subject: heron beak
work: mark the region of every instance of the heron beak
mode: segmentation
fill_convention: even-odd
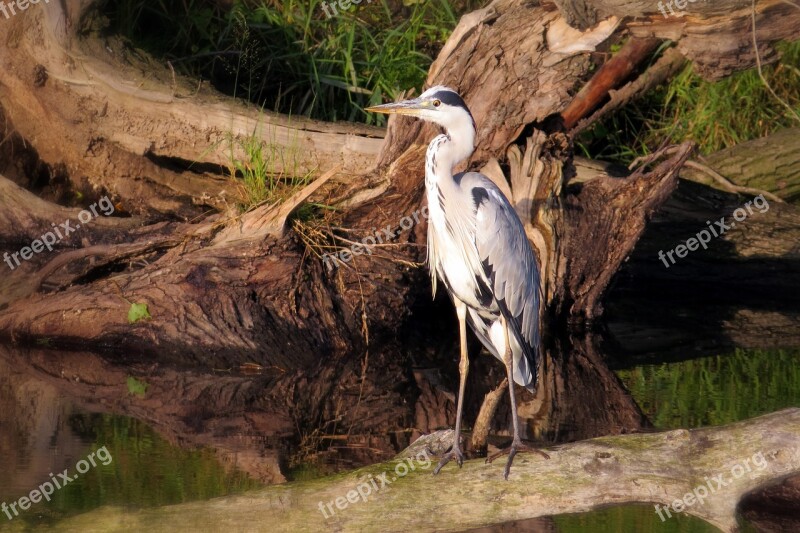
[[[395,114],[415,116],[419,116],[419,111],[427,109],[430,107],[429,102],[424,102],[418,99],[412,99],[399,102],[380,105],[367,107],[365,110],[369,112],[388,114]]]

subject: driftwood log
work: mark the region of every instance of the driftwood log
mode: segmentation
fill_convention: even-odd
[[[508,481],[502,479],[502,465],[467,460],[461,470],[447,469],[435,477],[429,473],[436,460],[429,449],[442,440],[438,434],[424,438],[399,455],[400,460],[378,464],[331,478],[280,485],[238,496],[132,512],[117,508],[104,508],[58,523],[55,531],[122,531],[139,530],[168,531],[192,529],[305,532],[332,531],[384,532],[397,531],[454,531],[535,517],[587,511],[598,507],[628,503],[648,503],[667,520],[681,511],[698,517],[728,532],[737,529],[737,506],[744,496],[800,472],[800,409],[790,409],[722,427],[598,438],[547,449],[550,459],[524,454],[518,457]]]

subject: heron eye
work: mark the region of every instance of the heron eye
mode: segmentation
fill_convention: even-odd
[[[435,107],[439,107],[441,105],[441,101],[437,99],[433,101],[432,104]]]

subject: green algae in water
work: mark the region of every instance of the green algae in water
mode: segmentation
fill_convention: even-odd
[[[652,504],[645,505],[634,505],[616,506],[585,513],[561,515],[553,517],[558,533],[612,533],[625,532],[648,533],[720,533],[719,529],[696,517],[682,513],[673,513],[671,518],[664,516],[664,522],[660,519]]]
[[[264,486],[240,471],[227,472],[211,449],[188,450],[174,446],[140,420],[122,416],[90,414],[72,416],[69,421],[72,429],[90,444],[87,448],[87,454],[104,446],[113,459],[106,465],[98,464],[52,495],[52,501],[38,503],[14,519],[15,527],[40,526],[104,506],[119,506],[133,509],[163,506],[233,494]],[[76,468],[70,467],[70,476]]]
[[[641,365],[630,369],[618,370],[617,374],[631,393],[635,401],[657,429],[664,430],[723,425],[791,407],[800,406],[800,350],[756,350],[735,349],[733,353],[668,363]]]

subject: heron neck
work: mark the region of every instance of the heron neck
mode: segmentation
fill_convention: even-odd
[[[426,178],[440,183],[447,178],[452,182],[454,166],[467,159],[474,152],[474,129],[469,128],[460,131],[458,136],[454,136],[449,133],[442,134],[433,139],[429,145],[426,156]]]

